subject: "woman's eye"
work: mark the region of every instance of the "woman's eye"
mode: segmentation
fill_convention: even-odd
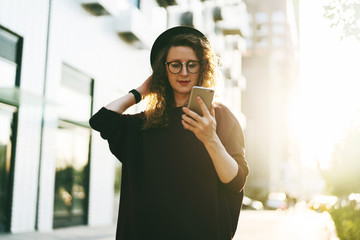
[[[177,63],[172,63],[171,66],[175,68],[180,68],[181,66],[181,64]]]
[[[191,68],[196,68],[198,65],[198,63],[194,62],[189,62],[188,67]]]

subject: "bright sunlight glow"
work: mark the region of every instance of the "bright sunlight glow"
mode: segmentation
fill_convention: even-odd
[[[339,29],[335,27],[331,29],[329,20],[324,17],[324,6],[329,0],[318,1],[304,0],[300,0],[300,28],[299,32],[300,42],[300,50],[299,54],[300,66],[300,79],[298,91],[292,106],[290,115],[292,130],[294,134],[300,142],[302,150],[302,164],[306,166],[316,167],[318,161],[322,168],[326,168],[330,162],[333,148],[335,143],[340,140],[353,123],[356,118],[358,118],[360,106],[360,43],[354,39],[340,39],[341,34]]]

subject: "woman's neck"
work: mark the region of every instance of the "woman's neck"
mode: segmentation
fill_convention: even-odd
[[[176,107],[180,107],[185,105],[188,102],[189,98],[189,94],[174,94],[174,98]]]

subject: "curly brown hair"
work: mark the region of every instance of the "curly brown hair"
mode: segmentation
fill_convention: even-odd
[[[159,53],[153,65],[153,74],[149,84],[150,93],[148,96],[148,101],[145,113],[146,119],[144,125],[144,129],[153,128],[163,128],[168,126],[168,122],[171,109],[175,106],[175,102],[172,88],[167,77],[166,65],[165,64],[168,52],[171,47],[178,46],[186,46],[192,48],[199,59],[202,63],[197,86],[209,87],[211,88],[215,86],[215,79],[216,69],[218,65],[218,60],[210,44],[206,39],[194,35],[182,34],[173,38],[166,47],[163,48]]]

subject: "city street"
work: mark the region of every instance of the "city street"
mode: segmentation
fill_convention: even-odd
[[[233,240],[313,240],[337,240],[335,227],[329,214],[325,212],[323,213],[319,213],[309,210],[304,207],[298,207],[283,211],[256,211],[246,210],[241,212],[238,228],[235,236]]]
[[[259,211],[245,210],[241,212],[238,229],[233,240],[321,240],[338,240],[331,217],[328,213],[319,213],[309,210],[304,207],[297,207],[284,211]],[[50,233],[34,233],[22,234],[0,235],[0,240],[113,240],[115,233],[115,225],[102,227],[89,227],[83,226],[60,229],[55,230]]]

